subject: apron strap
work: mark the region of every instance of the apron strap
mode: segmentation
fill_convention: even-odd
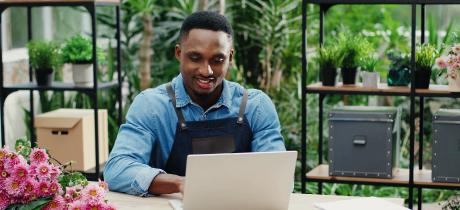
[[[187,130],[187,127],[186,122],[182,113],[181,108],[177,108],[176,105],[176,99],[175,94],[172,88],[171,83],[172,82],[170,82],[166,84],[166,88],[170,98],[172,102],[179,120],[180,125],[182,130]]]
[[[248,90],[246,89],[244,89],[242,102],[241,103],[239,112],[238,117],[237,124],[243,124],[244,114],[247,102],[248,96]]]

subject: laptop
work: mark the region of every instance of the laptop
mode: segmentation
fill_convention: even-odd
[[[293,181],[297,156],[297,151],[284,151],[280,152],[265,152],[191,155],[187,157],[186,179],[184,188],[183,207],[181,199],[168,201],[174,210],[256,210],[287,210],[289,205],[290,196],[292,191]]]

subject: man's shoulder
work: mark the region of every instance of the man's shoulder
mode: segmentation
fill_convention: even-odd
[[[148,101],[153,102],[162,102],[162,101],[166,102],[170,100],[169,96],[166,89],[166,84],[163,84],[154,88],[150,88],[143,91],[139,94],[146,98]]]
[[[233,91],[233,96],[236,97],[242,97],[245,87],[236,82],[228,81],[229,86]],[[260,97],[268,96],[262,91],[258,89],[250,88],[246,90],[248,90],[248,100]]]

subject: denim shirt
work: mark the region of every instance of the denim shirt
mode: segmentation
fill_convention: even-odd
[[[104,178],[109,185],[109,189],[139,196],[153,196],[147,192],[150,184],[159,173],[166,173],[164,169],[174,142],[178,118],[166,89],[166,84],[154,88],[145,90],[135,98],[126,116],[126,123],[121,126],[114,146],[104,170]],[[274,105],[268,96],[259,90],[250,89],[245,114],[253,133],[252,152],[271,151],[285,151],[284,140],[280,132],[280,123]],[[181,108],[186,121],[201,121],[237,117],[239,110],[244,88],[236,83],[223,80],[223,91],[217,103],[205,111],[189,97],[185,90],[182,75],[180,74],[171,81],[176,96],[177,106]]]

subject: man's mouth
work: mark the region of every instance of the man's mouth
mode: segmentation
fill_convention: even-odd
[[[205,89],[210,87],[211,83],[214,79],[215,78],[196,78],[196,79],[198,86]]]

